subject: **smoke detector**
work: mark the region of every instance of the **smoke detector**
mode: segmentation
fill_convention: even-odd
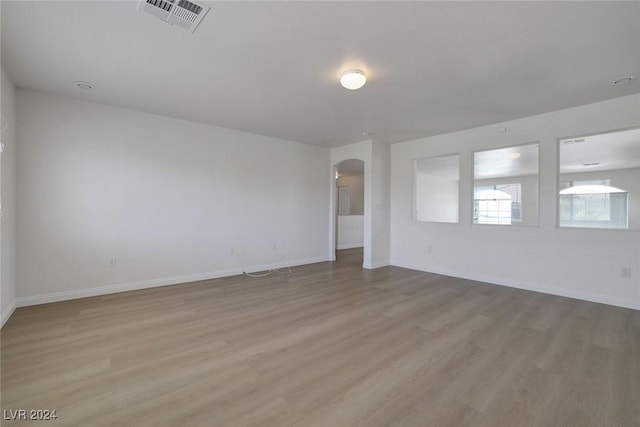
[[[158,17],[162,20],[166,22],[189,30],[193,33],[209,10],[209,7],[191,1],[183,0],[139,0],[138,7],[138,11],[145,12]]]

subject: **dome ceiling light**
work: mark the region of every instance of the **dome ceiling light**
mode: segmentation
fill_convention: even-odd
[[[366,78],[364,72],[361,70],[349,70],[343,74],[340,80],[341,85],[345,88],[349,90],[356,90],[364,86],[366,82]]]

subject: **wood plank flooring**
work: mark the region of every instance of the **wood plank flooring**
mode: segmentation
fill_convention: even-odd
[[[338,262],[294,267],[292,276],[273,275],[265,278],[233,277],[17,309],[1,332],[1,409],[56,409],[55,421],[2,421],[2,425],[93,426],[329,426],[540,427],[640,426],[640,312],[631,310],[392,267],[369,271],[361,269],[361,254],[352,250],[340,254]]]

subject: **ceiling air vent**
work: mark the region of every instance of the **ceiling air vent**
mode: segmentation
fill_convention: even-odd
[[[138,6],[138,10],[151,14],[158,17],[162,20],[171,24],[176,25],[194,32],[197,27],[209,10],[211,8],[186,0],[139,0]]]

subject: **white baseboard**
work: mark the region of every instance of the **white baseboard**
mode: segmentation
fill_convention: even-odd
[[[479,275],[472,275],[451,270],[432,268],[426,268],[402,262],[391,261],[391,265],[404,268],[448,276],[455,277],[487,283],[497,285],[554,295],[581,300],[632,309],[640,310],[640,302],[635,303],[628,301],[601,295],[597,295],[581,292],[552,287],[542,286],[508,281],[498,278]]]
[[[244,269],[240,268],[188,275],[154,279],[142,281],[110,285],[77,290],[67,291],[23,297],[17,298],[13,306],[21,307],[82,298],[156,287],[181,284],[230,276],[239,275],[245,272],[253,272],[264,271],[274,268],[284,268],[288,266],[295,266],[328,261],[327,257],[318,257],[316,258],[311,258],[260,265],[254,265]]]
[[[242,274],[244,270],[240,268],[204,273],[163,278],[77,290],[30,296],[17,298],[1,313],[0,328],[4,325],[17,307],[21,307],[109,294],[169,285],[174,285]],[[362,266],[367,269],[375,269],[389,265],[416,270],[488,283],[503,286],[555,295],[633,309],[640,310],[640,304],[600,295],[596,295],[556,288],[507,281],[491,277],[465,274],[457,271],[433,268],[427,268],[402,262],[393,261],[389,262],[376,262]],[[276,267],[295,266],[329,261],[328,257],[317,257],[273,264],[255,265],[245,270],[249,272],[263,271]]]
[[[16,300],[13,300],[9,305],[9,306],[5,308],[0,315],[0,328],[2,328],[6,322],[11,316],[15,310],[16,308]]]
[[[376,261],[378,262],[366,263],[363,266],[363,268],[368,269],[375,269],[388,266],[390,265],[389,261]]]
[[[340,245],[335,249],[339,250],[357,248],[361,248],[365,245],[362,243],[356,243],[354,244]]]

